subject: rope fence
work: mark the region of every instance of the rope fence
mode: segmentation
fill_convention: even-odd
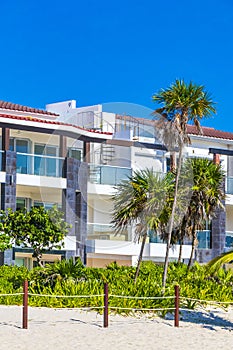
[[[22,328],[27,330],[28,326],[28,300],[29,296],[49,297],[54,298],[84,298],[103,297],[103,306],[76,307],[71,309],[84,310],[99,309],[103,309],[103,327],[107,328],[109,324],[109,310],[130,310],[134,312],[141,311],[174,311],[174,326],[179,328],[179,313],[184,310],[189,311],[193,311],[193,309],[184,308],[180,307],[180,301],[191,301],[219,306],[224,305],[228,305],[233,304],[233,302],[227,302],[209,301],[198,299],[181,297],[179,291],[179,287],[177,284],[175,287],[174,296],[156,297],[143,297],[129,296],[109,294],[108,285],[106,282],[104,285],[104,294],[86,295],[69,295],[71,296],[63,295],[40,294],[28,293],[28,282],[26,279],[23,284],[23,293],[4,294],[0,294],[0,296],[15,296],[22,295],[23,299]],[[111,298],[128,299],[143,300],[174,299],[174,307],[154,308],[145,308],[143,307],[135,308],[115,306],[109,305],[109,299]]]

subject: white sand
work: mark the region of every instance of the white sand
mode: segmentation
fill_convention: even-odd
[[[173,318],[169,317],[165,320],[155,316],[126,317],[110,315],[108,328],[103,328],[103,316],[93,312],[87,312],[73,309],[29,308],[29,314],[28,329],[22,329],[22,307],[18,306],[4,306],[0,305],[0,350],[32,350],[43,350],[48,349],[53,350],[61,350],[71,349],[86,350],[84,349],[95,350],[103,349],[110,350],[120,349],[165,350],[184,350],[188,349],[197,350],[214,349],[233,350],[233,308],[226,312],[220,309],[212,309],[210,312],[200,309],[194,312],[186,311],[182,311],[182,319],[179,328],[175,328]]]

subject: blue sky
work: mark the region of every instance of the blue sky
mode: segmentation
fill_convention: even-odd
[[[1,15],[0,28],[1,36],[1,51],[0,66],[1,72],[0,99],[43,109],[46,104],[75,98],[79,106],[101,103],[122,102],[141,105],[153,109],[152,95],[161,88],[165,88],[178,78],[204,85],[217,103],[218,115],[202,124],[233,132],[232,114],[233,86],[233,0],[227,0],[166,0],[147,0],[141,1],[133,0],[68,0],[64,1],[44,0],[37,1],[27,0],[0,1]]]

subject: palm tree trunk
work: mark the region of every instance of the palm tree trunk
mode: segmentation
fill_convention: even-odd
[[[137,266],[135,275],[134,282],[136,283],[139,273],[141,263],[144,249],[146,240],[147,238],[147,232],[145,232],[143,236],[142,242],[141,245],[140,254],[139,254]]]
[[[172,207],[172,211],[170,221],[169,220],[168,236],[166,250],[166,254],[165,258],[163,275],[162,286],[162,292],[164,295],[165,291],[166,281],[167,277],[168,265],[169,257],[169,253],[171,238],[174,221],[176,206],[178,190],[178,185],[181,169],[182,160],[183,152],[183,143],[181,140],[180,144],[178,161],[178,165],[175,180],[175,184],[174,199]]]
[[[190,256],[188,266],[188,270],[190,269],[192,262],[195,248],[196,236],[196,228],[194,224],[192,231],[192,247]]]
[[[183,244],[184,241],[183,236],[182,236],[180,240],[179,252],[178,263],[181,263],[182,256]]]

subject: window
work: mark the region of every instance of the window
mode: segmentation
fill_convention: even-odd
[[[27,174],[29,173],[30,165],[30,158],[27,154],[29,153],[30,146],[29,148],[29,140],[25,139],[22,139],[10,138],[10,147],[9,147],[11,151],[17,152],[17,172],[23,174]]]
[[[31,202],[30,198],[26,198],[18,197],[16,199],[16,210],[20,210],[25,208],[28,209],[30,208],[30,204]]]
[[[81,161],[82,159],[82,150],[77,148],[69,148],[68,152],[68,156],[70,157]]]
[[[54,206],[58,206],[56,207],[60,210],[61,209],[61,205],[56,203],[42,202],[38,201],[34,201],[34,207],[43,207],[47,210],[51,209]]]

